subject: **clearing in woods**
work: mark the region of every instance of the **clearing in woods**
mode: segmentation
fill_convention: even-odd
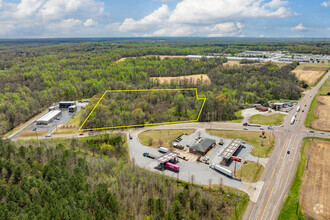
[[[167,55],[169,56],[163,55],[159,55],[161,61],[162,60],[167,58],[170,59],[184,58],[187,56],[173,56]],[[128,58],[137,58],[135,57],[125,57],[121,58],[115,62],[118,63],[124,61]],[[145,56],[142,56],[146,58],[156,56],[154,57],[158,57],[158,55],[149,55]]]
[[[304,80],[307,84],[312,85],[316,84],[320,78],[324,75],[325,72],[329,69],[330,65],[322,64],[313,64],[308,63],[304,64],[298,65],[296,69],[292,71],[296,76],[299,80]]]
[[[211,83],[210,78],[205,74],[199,74],[197,75],[192,75],[173,77],[152,77],[149,79],[154,80],[158,80],[160,84],[161,83],[166,83],[170,84],[172,81],[176,84],[178,84],[186,82],[190,85],[203,84],[210,85]]]
[[[306,167],[302,182],[300,193],[301,202],[303,213],[307,216],[313,219],[330,219],[330,184],[327,183],[330,178],[330,159],[329,161],[330,153],[330,141],[317,139],[314,139],[308,151],[308,158]]]

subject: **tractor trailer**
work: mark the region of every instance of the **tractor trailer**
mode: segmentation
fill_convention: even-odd
[[[144,152],[143,155],[145,157],[152,158],[150,159],[154,159],[157,157],[147,152]]]
[[[169,162],[166,162],[165,164],[165,168],[171,169],[172,170],[176,172],[179,172],[180,168],[178,165],[173,164]]]
[[[230,170],[226,168],[215,164],[211,164],[210,167],[210,168],[222,173],[230,177],[234,176],[233,175],[233,172]]]

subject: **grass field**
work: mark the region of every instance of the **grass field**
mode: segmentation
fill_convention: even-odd
[[[167,130],[152,130],[143,132],[139,134],[139,139],[140,143],[146,146],[157,147],[157,148],[161,146],[169,148],[172,144],[174,140],[175,139],[180,136],[184,134],[188,134],[187,135],[191,134],[196,130],[192,129],[169,129]]]
[[[22,131],[17,137],[21,138],[26,137],[34,137],[32,136],[36,137],[36,135],[39,137],[43,136],[48,132],[46,131],[36,131],[38,132],[34,131]]]
[[[309,63],[305,63],[297,66],[295,70],[292,71],[296,76],[299,80],[304,80],[307,84],[311,85],[315,85],[319,80],[325,73],[330,67],[330,64],[325,64]]]
[[[319,193],[321,187],[328,187],[328,180],[323,177],[324,172],[329,172],[327,167],[323,167],[323,172],[320,176],[320,163],[322,168],[327,160],[323,152],[329,152],[329,150],[324,150],[321,154],[316,150],[315,152],[311,151],[312,155],[309,148],[317,147],[319,141],[323,142],[328,140],[328,144],[325,146],[329,146],[330,140],[326,139],[314,138],[314,142],[312,142],[312,138],[305,138],[302,146],[300,159],[296,173],[288,195],[279,215],[278,219],[282,220],[293,219],[305,219],[305,216],[302,211],[302,204],[304,205],[305,201],[309,202],[313,199],[314,190],[317,190],[317,193]],[[307,162],[308,162],[308,170],[307,174],[317,175],[317,178],[309,179],[304,174]],[[308,180],[314,186],[305,188],[304,190],[300,190],[302,185],[308,183]],[[326,200],[329,200],[327,192],[323,192]],[[324,218],[318,215],[319,219],[329,219],[329,216]],[[321,199],[320,196],[316,195],[316,200]],[[301,200],[298,204],[298,200],[301,196],[302,202]],[[318,157],[313,159],[313,152],[315,157]],[[324,157],[321,161],[319,157]],[[313,207],[308,207],[314,211]],[[307,207],[303,207],[304,211]],[[324,211],[323,215],[327,214]],[[315,215],[310,217],[315,218]],[[327,210],[329,207],[329,203],[328,205]]]
[[[330,93],[330,79],[327,79],[323,85],[319,90],[317,94],[314,98],[312,102],[308,112],[307,115],[305,122],[305,126],[311,128],[320,129],[317,127],[312,127],[312,122],[317,119],[317,115],[315,115],[315,111],[316,107],[320,104],[317,99],[318,96],[321,95],[326,95],[329,91]],[[330,120],[330,119],[324,118],[320,120]]]
[[[330,156],[330,139],[324,140],[318,139],[314,139],[308,150],[307,164],[304,172],[301,185],[301,189],[299,193],[300,197],[300,203],[302,207],[302,211],[308,218],[317,219],[330,219],[330,199],[329,194],[330,190],[330,186],[328,183],[330,176],[330,162],[328,159]]]
[[[222,122],[235,123],[242,123],[242,122],[244,118],[242,115],[242,113],[243,109],[241,110],[240,110],[236,112],[235,113],[236,117],[240,118],[238,119],[225,121]]]
[[[265,134],[266,138],[260,138],[261,132],[247,131],[235,131],[221,130],[211,129],[211,131],[210,132],[207,128],[207,132],[212,135],[218,136],[223,138],[230,139],[238,138],[242,139],[247,143],[252,145],[253,146],[253,150],[251,152],[252,155],[262,157],[268,157],[272,151],[274,146],[275,141],[275,137],[269,133]]]
[[[264,168],[260,163],[259,165],[255,162],[249,161],[245,161],[244,163],[236,173],[236,177],[239,178],[243,179],[244,181],[251,182],[257,182],[260,178],[263,172]]]
[[[284,114],[280,114],[276,113],[278,114],[267,115],[263,115],[259,114],[251,116],[250,123],[254,124],[267,125],[279,125],[283,123],[286,115]]]

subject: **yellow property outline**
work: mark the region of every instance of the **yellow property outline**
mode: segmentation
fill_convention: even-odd
[[[182,123],[193,122],[197,122],[199,119],[206,100],[206,98],[200,98],[198,97],[197,88],[185,88],[183,89],[150,89],[130,90],[108,90],[104,93],[100,99],[94,107],[88,116],[78,130],[78,131],[82,131],[101,130],[106,129],[123,128],[134,127],[143,126],[158,125],[173,124]],[[182,90],[186,90],[195,91],[196,93],[196,100],[203,100],[203,102],[201,108],[201,109],[196,120],[181,121],[169,122],[156,123],[146,124],[130,125],[120,126],[108,127],[98,128],[82,129],[85,123],[94,111],[95,109],[98,105],[105,95],[106,93],[111,92],[123,92],[150,91],[150,92],[155,91],[179,91]]]

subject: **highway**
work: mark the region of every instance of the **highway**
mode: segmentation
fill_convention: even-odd
[[[286,119],[282,127],[276,128],[276,140],[275,148],[272,154],[261,178],[261,180],[265,182],[257,202],[250,202],[244,215],[243,219],[253,220],[257,219],[258,220],[265,219],[269,220],[277,218],[284,202],[290,186],[293,180],[297,167],[299,161],[301,145],[304,137],[311,134],[307,128],[305,128],[304,124],[309,108],[314,97],[329,75],[329,71],[324,78],[313,88],[307,92],[303,98],[297,103],[302,107],[297,116],[295,123],[291,126],[290,121],[291,117],[295,114],[295,110],[291,112]],[[328,133],[325,137],[329,138]],[[315,135],[324,137],[319,134]],[[287,154],[289,150],[291,154]]]

